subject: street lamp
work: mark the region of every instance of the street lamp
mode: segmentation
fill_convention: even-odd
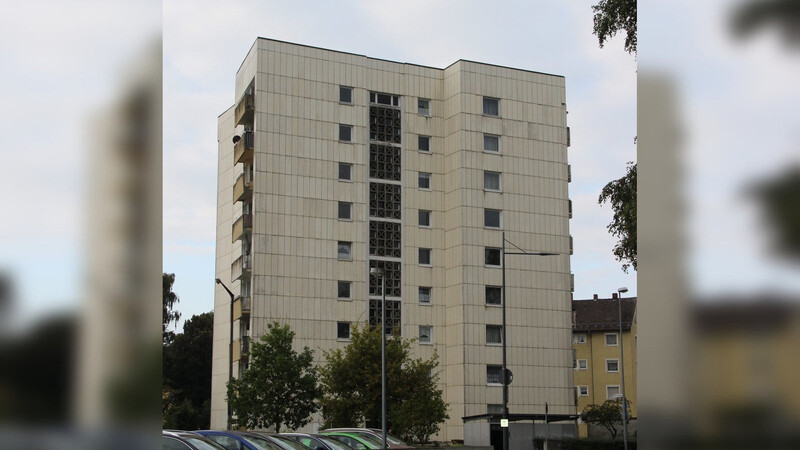
[[[621,385],[622,383],[622,416],[623,434],[624,450],[627,450],[627,405],[625,387],[624,360],[623,347],[622,310],[621,306],[622,294],[628,292],[628,287],[620,287],[618,290],[618,300],[619,322],[619,335],[620,357]]]
[[[387,449],[386,441],[387,430],[386,415],[386,359],[385,355],[386,343],[385,305],[386,301],[385,288],[385,271],[377,267],[370,268],[370,275],[381,276],[381,293],[382,297],[381,308],[381,411],[382,433],[382,448]]]
[[[232,379],[232,365],[233,329],[233,311],[234,295],[222,281],[219,278],[215,279],[217,285],[218,284],[221,285],[230,296],[231,301],[230,304],[230,326],[229,349],[229,383]],[[227,429],[231,430],[231,412],[230,399],[228,399],[227,403]]]
[[[506,255],[548,256],[558,255],[558,253],[540,252],[526,252],[509,241],[505,239],[505,232],[502,232],[502,238],[503,242],[502,249],[502,261],[501,265],[502,269],[502,361],[503,411],[503,418],[507,421],[509,416],[508,407],[508,386],[509,378],[507,366],[506,311],[506,263],[505,259]],[[502,428],[503,434],[503,450],[509,450],[509,427],[507,426]],[[517,248],[520,252],[506,252],[505,247],[506,241]]]

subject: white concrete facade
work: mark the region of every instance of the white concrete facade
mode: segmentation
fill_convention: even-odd
[[[501,286],[501,268],[485,265],[485,247],[502,247],[502,230],[507,239],[525,250],[561,253],[546,257],[507,256],[507,320],[508,366],[514,373],[509,405],[511,413],[540,413],[548,402],[551,414],[574,414],[571,343],[571,286],[565,81],[563,77],[460,60],[443,70],[258,38],[236,74],[236,100],[240,99],[249,85],[254,87],[252,216],[250,294],[253,303],[249,318],[234,321],[234,337],[246,334],[257,340],[271,320],[289,324],[296,333],[296,347],[309,346],[322,364],[322,351],[345,346],[347,341],[337,338],[337,322],[363,323],[369,319],[369,260],[398,261],[401,272],[400,320],[403,337],[418,337],[421,326],[430,326],[431,342],[414,344],[417,356],[439,355],[442,385],[450,415],[437,440],[464,439],[462,417],[486,413],[489,404],[502,404],[502,386],[487,383],[487,365],[502,364],[501,345],[487,343],[487,325],[501,324],[501,307],[486,303],[486,286]],[[234,122],[234,106],[219,117],[219,163],[216,276],[239,295],[243,281],[231,281],[231,266],[242,253],[242,239],[231,243],[232,225],[242,213],[243,201],[233,202],[233,184],[245,165],[234,163],[232,138],[245,130]],[[399,181],[370,179],[370,92],[397,95],[401,126]],[[230,296],[217,284],[215,296],[214,357],[211,428],[226,428],[225,384],[229,368]],[[401,214],[399,219],[370,217],[370,183],[400,185]],[[370,221],[399,223],[401,242],[399,258],[370,255]],[[485,209],[501,210],[500,228],[485,227]],[[337,259],[337,242],[352,242],[352,260]],[[352,164],[352,181],[339,180],[339,163]],[[339,202],[353,203],[351,219],[338,218]],[[497,99],[498,115],[484,114],[484,98]],[[338,298],[338,281],[350,282],[350,299]],[[352,126],[352,141],[340,141],[339,125]],[[340,86],[352,88],[352,103],[340,102]],[[430,173],[430,189],[418,188],[419,172]],[[430,249],[430,265],[419,265],[419,248]],[[419,151],[419,136],[430,137],[430,152]],[[430,226],[419,225],[419,210],[430,211]],[[430,288],[430,304],[419,303],[420,288]],[[418,99],[429,99],[429,114],[420,114]],[[484,188],[487,170],[491,186]],[[486,134],[490,151],[483,149]]]

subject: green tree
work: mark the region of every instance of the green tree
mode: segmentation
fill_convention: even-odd
[[[613,219],[607,227],[610,233],[619,239],[613,250],[616,260],[623,262],[622,269],[626,274],[630,265],[637,271],[637,165],[629,161],[626,175],[616,180],[609,182],[602,190],[598,200],[599,205],[609,202],[614,212]]]
[[[177,294],[172,290],[175,279],[175,274],[162,273],[162,307],[163,315],[162,332],[163,336],[162,339],[165,344],[171,342],[175,335],[173,331],[167,331],[169,324],[174,322],[176,326],[181,315],[174,307],[180,300]]]
[[[616,438],[617,430],[617,426],[621,425],[622,421],[622,399],[619,398],[611,400],[606,400],[602,405],[591,404],[586,406],[580,414],[580,419],[588,424],[600,425],[607,429],[611,435],[612,439]],[[626,401],[628,409],[626,416],[629,422],[630,414],[630,401]]]
[[[323,415],[327,426],[338,427],[354,427],[366,423],[380,423],[381,415],[381,337],[379,328],[366,326],[361,327],[355,326],[351,333],[351,340],[346,348],[325,352],[326,365],[320,369],[321,382],[324,395],[321,400]],[[438,376],[438,358],[436,354],[428,360],[410,358],[410,346],[414,341],[395,336],[387,340],[386,352],[387,402],[387,418],[393,432],[406,439],[424,442],[439,430],[440,424],[449,418],[441,390],[437,388]]]
[[[624,47],[628,53],[637,53],[637,0],[600,0],[598,4],[591,6],[594,13],[594,25],[593,34],[597,35],[601,49],[606,41],[614,36],[618,31],[626,31],[626,37]]]
[[[250,351],[250,366],[239,377],[227,383],[227,393],[233,416],[231,424],[251,429],[274,427],[276,433],[280,432],[283,425],[291,429],[299,428],[310,422],[310,417],[318,408],[316,400],[320,395],[320,390],[317,384],[317,371],[313,364],[313,352],[306,346],[299,354],[291,348],[295,334],[288,325],[282,325],[276,322],[268,325],[268,333],[261,337],[260,342],[253,342]]]

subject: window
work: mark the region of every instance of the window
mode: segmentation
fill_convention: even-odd
[[[501,191],[501,174],[497,172],[484,171],[484,189],[492,191]]]
[[[502,325],[486,325],[486,344],[492,345],[495,344],[502,344]]]
[[[576,344],[585,344],[586,342],[586,334],[582,333],[577,333],[573,335],[573,343]]]
[[[615,399],[621,397],[620,393],[620,389],[618,385],[607,385],[606,387],[607,395],[607,399]]]
[[[588,397],[588,386],[578,386],[578,395],[581,397]]]
[[[419,342],[422,343],[431,343],[432,341],[432,327],[430,326],[419,326]]]
[[[348,340],[350,339],[350,322],[337,322],[337,339]]]
[[[491,116],[499,116],[499,99],[487,97],[483,97],[483,114]]]
[[[347,163],[339,163],[338,170],[338,176],[339,180],[352,181],[352,165]]]
[[[370,92],[370,102],[380,104],[392,106],[399,106],[399,96],[395,95],[379,93],[374,92]]]
[[[338,283],[338,299],[349,299],[351,295],[351,282],[347,281],[341,281],[341,279]]]
[[[418,185],[419,189],[425,189],[430,190],[431,188],[431,173],[419,172],[418,179]]]
[[[503,381],[502,376],[502,366],[492,365],[487,365],[486,371],[487,373],[487,384],[491,384],[502,385]]]
[[[605,336],[605,345],[608,346],[617,346],[618,344],[618,339],[617,333],[606,333]]]
[[[431,287],[419,287],[419,303],[422,304],[431,304]]]
[[[577,367],[575,367],[579,370],[587,370],[587,360],[585,359],[578,359],[577,362]]]
[[[352,104],[353,103],[352,98],[352,93],[353,89],[351,87],[341,86],[340,85],[339,92],[339,101],[342,103]]]
[[[485,247],[485,266],[495,266],[499,267],[501,264],[501,249],[497,248]]]
[[[431,249],[427,248],[420,248],[419,251],[419,264],[422,265],[431,265]]]
[[[607,359],[606,362],[606,371],[610,373],[614,373],[619,372],[619,361],[616,359]]]
[[[348,142],[352,141],[352,127],[353,126],[340,124],[339,127],[339,140],[342,141]]]
[[[426,136],[420,135],[418,137],[418,147],[419,151],[426,152],[430,152],[430,136]]]
[[[502,287],[498,286],[485,286],[485,301],[487,305],[502,305]]]
[[[500,210],[488,209],[484,209],[484,226],[488,228],[501,228],[501,219],[502,215]]]
[[[484,151],[491,152],[495,152],[495,153],[499,152],[499,136],[487,134],[484,134]]]
[[[338,241],[338,259],[343,260],[352,260],[352,242]]]
[[[341,202],[341,200],[338,204],[338,219],[348,220],[352,220],[352,203],[346,202]]]
[[[430,227],[431,225],[431,211],[425,210],[419,210],[418,215],[418,225],[421,227]]]
[[[430,116],[431,115],[430,110],[430,101],[429,99],[425,99],[419,98],[418,101],[418,114],[426,116]]]

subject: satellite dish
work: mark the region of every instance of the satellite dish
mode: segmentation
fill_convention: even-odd
[[[241,141],[241,136],[237,135],[235,135],[232,139],[233,144],[236,144],[240,139]]]

